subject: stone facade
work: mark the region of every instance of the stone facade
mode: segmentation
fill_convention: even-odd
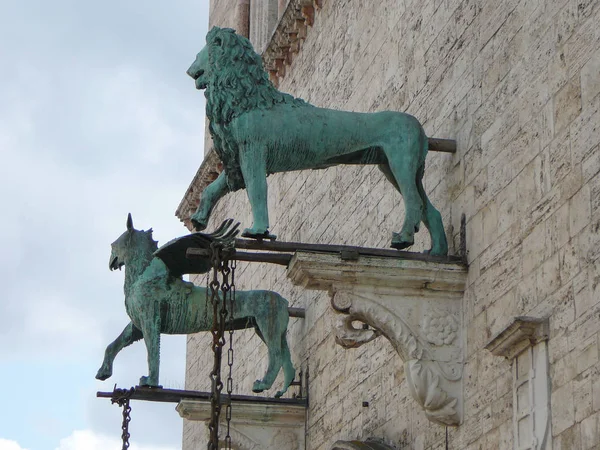
[[[378,339],[357,349],[344,350],[334,342],[335,316],[326,293],[305,290],[290,284],[284,268],[257,264],[238,264],[236,276],[237,289],[263,288],[277,290],[295,306],[306,308],[306,319],[290,319],[289,340],[295,365],[310,372],[306,444],[309,450],[329,450],[336,440],[379,438],[399,449],[513,449],[514,360],[495,356],[484,347],[519,316],[548,318],[547,356],[549,363],[551,449],[596,449],[600,442],[600,149],[600,1],[594,0],[479,0],[382,0],[377,2],[322,0],[297,52],[278,81],[280,89],[320,106],[357,111],[401,110],[415,115],[431,137],[457,139],[457,154],[429,153],[424,184],[433,203],[442,213],[452,253],[457,253],[461,214],[467,221],[468,278],[463,303],[463,325],[466,338],[464,376],[464,420],[460,426],[446,428],[429,422],[406,388],[404,365],[388,342]],[[268,180],[271,229],[280,240],[386,247],[403,219],[403,203],[376,167],[338,167],[325,170],[271,175]],[[255,378],[266,368],[266,350],[252,331],[235,332],[235,392],[249,394]],[[209,390],[210,336],[192,335],[188,340],[186,389]],[[251,225],[250,208],[244,190],[225,197],[216,208],[209,230],[224,218],[233,216],[245,226]],[[211,0],[211,25],[235,26],[235,0]],[[183,449],[204,448],[204,423],[185,421]],[[429,243],[422,230],[412,251],[423,251]]]

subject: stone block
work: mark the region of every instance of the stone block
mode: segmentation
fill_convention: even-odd
[[[570,201],[569,209],[570,215],[570,231],[571,237],[577,236],[580,231],[590,223],[591,217],[591,200],[589,187],[585,186],[575,194]]]
[[[582,421],[580,425],[581,439],[581,446],[582,450],[586,450],[594,448],[597,448],[597,446],[600,441],[600,431],[599,426],[600,414],[596,413],[588,417]]]
[[[575,423],[573,391],[573,383],[569,382],[560,388],[552,392],[551,405],[561,405],[560,408],[555,408],[552,415],[552,431],[554,435],[558,435],[570,427]]]
[[[554,108],[554,118],[555,134],[566,128],[581,111],[581,87],[579,77],[574,77],[555,95],[553,100]]]
[[[581,91],[582,103],[586,108],[593,103],[594,100],[600,92],[600,50],[597,50],[590,58],[588,62],[582,67],[580,75],[581,75]]]

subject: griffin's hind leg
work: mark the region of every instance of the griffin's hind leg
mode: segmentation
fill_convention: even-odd
[[[289,319],[287,308],[287,302],[277,293],[263,290],[260,294],[256,292],[258,302],[269,305],[268,311],[262,310],[257,312],[255,316],[256,324],[258,328],[257,332],[260,334],[268,349],[268,368],[262,380],[258,380],[254,383],[253,392],[260,392],[271,388],[278,374],[289,356],[289,349],[283,345],[282,336],[285,336]]]
[[[253,392],[258,393],[271,388],[282,366],[282,351],[280,339],[277,336],[277,330],[272,329],[277,327],[274,323],[268,324],[269,320],[275,320],[275,318],[270,319],[268,318],[257,318],[257,324],[260,331],[259,336],[261,336],[267,347],[268,353],[268,365],[267,370],[262,380],[256,380],[252,388]]]

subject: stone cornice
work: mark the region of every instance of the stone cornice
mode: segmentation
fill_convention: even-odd
[[[308,28],[314,24],[315,11],[322,7],[323,0],[289,0],[287,6],[280,19],[267,46],[262,55],[265,69],[269,72],[271,81],[277,86],[281,78],[285,77],[286,71],[286,67],[290,65],[296,55],[300,50],[303,42],[307,35]]]
[[[543,319],[525,316],[515,317],[512,322],[493,338],[489,341],[485,348],[496,356],[502,356],[508,359],[512,359],[527,348],[541,341],[548,339],[549,332],[548,331],[548,319]]]
[[[221,163],[213,148],[211,148],[205,157],[196,174],[192,180],[177,209],[175,214],[191,232],[192,228],[190,219],[191,215],[195,212],[199,202],[201,192],[213,181],[214,181],[222,170]]]

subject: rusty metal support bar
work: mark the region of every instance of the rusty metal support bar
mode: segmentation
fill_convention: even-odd
[[[453,264],[460,263],[464,260],[459,256],[432,256],[425,253],[420,253],[401,251],[391,249],[369,248],[344,245],[303,243],[246,239],[238,239],[234,240],[236,249],[230,256],[240,261],[257,262],[264,262],[287,266],[296,251],[302,251],[328,253],[338,253],[344,259],[357,259],[361,256],[387,257],[391,258]],[[189,247],[186,252],[186,256],[191,259],[204,258],[208,255],[208,250],[197,247]],[[254,250],[258,252],[242,252],[237,249]]]
[[[456,145],[456,141],[454,140],[447,139],[429,138],[429,151],[434,151],[452,153],[456,153],[457,146]]]
[[[305,318],[305,309],[303,308],[292,307],[288,307],[288,312],[290,317],[303,318]]]
[[[183,399],[194,399],[210,401],[211,392],[156,388],[140,386],[133,387],[129,399],[135,400],[176,403],[180,402]],[[238,402],[268,404],[278,404],[307,405],[306,399],[296,398],[278,398],[240,395],[231,395],[232,401]],[[125,389],[120,389],[115,387],[113,392],[105,392],[97,391],[97,398],[121,398],[125,392],[130,392],[131,390]],[[226,399],[222,398],[221,403],[225,405]]]
[[[300,251],[331,253],[337,253],[341,255],[345,255],[370,256],[433,262],[454,264],[463,262],[461,256],[434,256],[424,253],[420,253],[401,251],[390,249],[370,248],[344,245],[328,244],[320,244],[289,242],[246,239],[238,239],[235,240],[236,256],[238,253],[237,249],[280,252],[294,253]],[[187,250],[187,256],[192,258],[196,255],[200,255],[197,249],[191,248]]]

